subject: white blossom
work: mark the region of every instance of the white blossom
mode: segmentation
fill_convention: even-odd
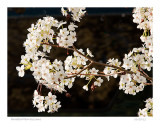
[[[21,77],[25,76],[24,75],[24,65],[20,66],[22,67],[17,66],[16,68],[19,73],[17,74]]]
[[[84,90],[88,91],[88,85],[84,85],[83,88]]]
[[[103,81],[103,80],[100,76],[99,79],[98,77],[94,83],[95,86],[101,86],[101,84]]]
[[[87,48],[87,53],[90,57],[94,57],[94,55],[92,55],[91,50],[90,52],[89,48]]]

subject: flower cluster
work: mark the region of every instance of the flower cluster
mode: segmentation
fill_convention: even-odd
[[[85,57],[74,51],[73,54],[73,56],[68,56],[65,61],[65,63],[64,61],[65,65],[66,73],[72,74],[70,73],[76,73],[80,71],[81,71],[82,68],[86,67],[86,65],[88,61],[89,60]],[[84,55],[85,55],[85,52],[84,54],[83,49],[79,49],[78,51]],[[89,52],[89,49],[87,49],[88,53],[87,51],[88,55],[93,56],[91,52]],[[83,73],[86,74],[87,72],[87,70],[84,70]],[[81,77],[83,77],[82,75]]]
[[[146,69],[148,71],[150,71],[153,65],[152,62],[153,64],[152,60],[153,62],[153,57],[149,56],[148,55],[148,50],[145,49],[145,47],[141,47],[139,48],[135,48],[131,51],[130,51],[128,55],[126,53],[124,59],[123,58],[123,63],[122,67],[123,67],[128,70],[129,69],[134,72],[136,73],[139,69],[139,68]]]
[[[66,75],[64,72],[63,66],[61,61],[59,61],[56,59],[55,59],[52,64],[49,60],[47,60],[44,58],[41,59],[37,61],[34,61],[32,64],[32,68],[31,66],[30,70],[33,71],[33,75],[37,82],[38,82],[44,85],[49,89],[59,90],[57,91],[61,92],[65,91],[64,86],[66,85],[67,87],[68,83],[66,82],[72,82],[75,80],[71,79],[65,79]]]
[[[152,56],[153,50],[153,39],[152,41],[153,37],[153,8],[146,7],[142,7],[140,8],[135,8],[133,12],[133,18],[134,16],[133,22],[137,23],[138,24],[137,28],[145,30],[144,31],[144,32],[142,36],[140,38],[142,42],[144,42],[145,47],[149,50],[148,55],[151,56]]]
[[[70,12],[72,17],[72,18],[75,22],[76,21],[80,22],[81,17],[85,15],[84,14],[87,12],[83,10],[85,10],[85,7],[75,7],[77,8],[73,7],[75,8],[71,7],[69,7],[65,10],[62,6],[61,11],[63,15],[63,16],[67,16]]]
[[[67,73],[72,74],[70,73],[75,73],[81,70],[81,68],[85,66],[88,60],[89,59],[87,59],[83,56],[76,52],[73,53],[74,56],[68,56],[65,61],[64,64],[65,62],[65,68]],[[82,49],[81,49],[77,50],[82,53],[83,55],[84,53]]]
[[[21,56],[21,60],[20,64],[23,64],[19,67],[18,65],[16,68],[20,77],[23,77],[25,73],[25,70],[31,70],[34,77],[38,84],[44,85],[45,86],[52,91],[52,90],[56,91],[56,90],[62,93],[64,91],[65,93],[65,86],[68,86],[68,88],[71,88],[73,84],[75,78],[72,78],[66,79],[66,75],[67,76],[63,67],[63,62],[56,59],[52,62],[51,61],[47,59],[47,55],[45,54],[50,53],[52,46],[52,45],[56,43],[60,46],[67,48],[73,45],[73,44],[77,39],[76,40],[76,35],[75,28],[79,27],[77,26],[72,22],[71,21],[67,28],[63,28],[63,26],[68,22],[59,21],[55,19],[52,17],[43,17],[43,19],[39,19],[35,25],[33,23],[31,26],[28,30],[30,32],[27,34],[27,38],[23,45],[24,45],[26,53],[26,54]],[[38,111],[44,111],[42,110],[44,109],[40,110]],[[42,47],[42,50],[39,48]]]
[[[134,17],[133,22],[138,23],[138,27],[136,27],[144,30],[144,32],[140,39],[144,42],[143,47],[137,48],[135,48],[127,54],[125,54],[125,56],[123,60],[123,64],[122,67],[133,72],[133,74],[130,74],[122,75],[120,81],[119,85],[120,85],[119,89],[123,89],[127,94],[131,94],[135,95],[138,92],[143,90],[145,85],[146,82],[147,84],[147,81],[145,77],[145,76],[149,77],[148,76],[144,71],[144,70],[151,71],[151,69],[153,66],[153,58],[152,54],[153,50],[152,31],[152,25],[153,21],[152,8],[135,8],[133,12],[134,13],[133,16]]]
[[[145,85],[144,83],[146,83],[146,79],[142,76],[141,77],[140,73],[135,73],[137,74],[131,74],[133,75],[129,74],[123,75],[120,77],[119,88],[120,89],[124,90],[125,93],[128,94],[136,95],[137,92],[138,94],[138,92],[143,90]]]
[[[153,116],[153,102],[152,98],[148,98],[145,102],[146,102],[145,108],[143,109],[139,109],[138,116],[140,117],[144,117]]]
[[[107,76],[105,77],[109,80],[108,81],[110,80],[110,76],[113,76],[115,78],[117,78],[118,74],[117,75],[118,69],[116,69],[112,67],[105,67],[103,71],[104,73],[104,74],[108,75],[109,73],[109,76]],[[119,60],[117,59],[112,58],[114,59],[109,59],[107,63],[107,64],[112,65],[119,67],[121,66],[121,62],[117,61]],[[110,75],[110,74],[111,74],[112,75]]]
[[[44,17],[43,19],[39,19],[36,24],[37,25],[32,24],[31,26],[32,27],[28,29],[29,32],[27,36],[27,40],[24,42],[24,46],[26,51],[26,53],[31,54],[35,54],[40,46],[42,41],[45,42],[49,42],[54,43],[53,41],[53,37],[55,33],[55,31],[51,28],[55,27],[57,28],[62,24],[52,17]],[[43,45],[42,44],[43,50],[43,52],[48,52],[49,54],[51,47],[52,46]]]
[[[152,33],[153,19],[153,8],[151,7],[152,8],[146,7],[138,7],[134,9],[133,12],[133,18],[134,16],[133,22],[138,24],[137,28],[145,30],[151,30],[151,34]]]
[[[27,38],[25,42],[24,41],[24,45],[26,53],[26,54],[21,56],[21,60],[20,64],[23,64],[20,69],[19,67],[15,68],[19,71],[19,76],[23,77],[24,75],[24,69],[29,69],[32,65],[32,61],[38,60],[38,57],[44,57],[45,55],[44,51],[45,52],[50,52],[51,46],[48,46],[44,44],[43,45],[40,43],[44,42],[48,42],[54,43],[52,39],[54,34],[55,33],[53,29],[50,28],[54,27],[58,27],[60,24],[57,20],[52,17],[44,17],[42,21],[42,19],[39,19],[36,25],[32,24],[31,26],[32,27],[28,29],[29,33],[27,34]],[[43,52],[39,51],[38,52],[38,48],[42,45],[43,49]]]
[[[85,57],[74,51],[73,54],[75,56],[68,56],[65,61],[65,66],[66,72],[68,75],[71,74],[76,74],[81,71],[82,71],[80,74],[77,75],[77,77],[84,78],[87,80],[89,80],[88,84],[84,86],[83,87],[84,90],[88,91],[88,86],[92,79],[95,78],[96,80],[94,83],[95,87],[97,84],[97,86],[101,86],[101,84],[103,81],[104,80],[99,77],[100,78],[96,79],[94,75],[98,74],[98,71],[100,71],[94,68],[88,69],[88,68],[84,70],[83,71],[81,70],[87,67],[89,65],[86,65],[88,61],[89,60]],[[88,56],[92,57],[93,57],[93,56],[90,50],[89,49],[88,47],[87,50],[87,54],[86,56],[90,55]],[[85,54],[82,49],[77,50],[82,54],[85,55]]]
[[[48,96],[45,96],[45,97],[38,94],[37,90],[34,91],[33,99],[33,103],[34,107],[37,107],[38,108],[38,112],[44,112],[45,110],[45,109],[49,108],[48,113],[52,113],[56,111],[58,111],[58,110],[61,106],[59,101],[58,103],[55,95],[52,95],[51,91],[50,93],[49,91]]]
[[[75,28],[77,28],[77,27],[74,23],[70,23],[70,26],[69,24],[68,29],[66,28],[60,29],[60,33],[59,31],[57,38],[56,36],[56,40],[58,44],[58,45],[66,48],[73,45],[73,43],[77,40],[76,35]]]
[[[147,83],[147,81],[145,77],[143,76],[146,74],[143,70],[151,71],[152,66],[153,68],[153,64],[152,62],[153,58],[149,56],[147,56],[145,48],[134,48],[133,51],[132,51],[128,54],[129,55],[125,54],[125,58],[123,59],[123,63],[122,68],[123,66],[126,70],[130,70],[135,73],[133,74],[129,74],[123,75],[121,76],[120,85],[119,89],[122,89],[126,92],[124,93],[128,93],[128,90],[126,90],[129,85],[131,90],[132,89],[132,93],[130,92],[129,94],[133,94],[134,96],[136,92],[142,91],[145,85],[143,84]],[[130,85],[132,85],[132,88],[131,87]],[[128,79],[129,77],[129,81]]]

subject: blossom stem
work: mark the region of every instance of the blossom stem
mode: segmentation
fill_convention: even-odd
[[[88,86],[92,79],[92,77],[87,84],[87,86]]]

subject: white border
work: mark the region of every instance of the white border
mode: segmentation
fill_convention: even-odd
[[[1,66],[0,77],[0,104],[1,107],[0,112],[0,120],[2,121],[14,123],[47,123],[80,123],[101,123],[105,124],[110,123],[141,123],[139,124],[146,123],[155,123],[159,122],[160,112],[160,89],[159,91],[160,85],[160,66],[159,68],[160,62],[160,38],[159,34],[160,32],[159,30],[160,26],[159,21],[160,23],[160,11],[159,7],[160,3],[159,0],[78,0],[80,1],[74,0],[21,0],[1,0],[0,9],[0,17],[1,15],[0,24],[0,32],[1,40],[0,38],[1,43],[0,54],[1,52],[0,64]],[[153,118],[145,118],[119,117],[66,117],[43,117],[41,118],[37,117],[37,119],[42,119],[38,121],[34,120],[34,121],[29,119],[36,119],[34,118],[27,117],[29,118],[24,119],[24,117],[18,117],[23,120],[12,120],[17,118],[7,117],[7,7],[67,7],[65,6],[70,7],[68,6],[81,7],[134,7],[140,7],[144,6],[153,7],[154,9],[154,23],[153,27],[154,35],[154,67],[153,72],[154,76],[154,107],[153,114],[154,112]]]

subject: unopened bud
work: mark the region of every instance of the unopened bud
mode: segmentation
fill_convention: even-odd
[[[93,92],[96,87],[94,84],[94,82],[91,86],[91,89]]]
[[[70,97],[69,98],[71,97],[70,93],[66,93],[66,97]]]

